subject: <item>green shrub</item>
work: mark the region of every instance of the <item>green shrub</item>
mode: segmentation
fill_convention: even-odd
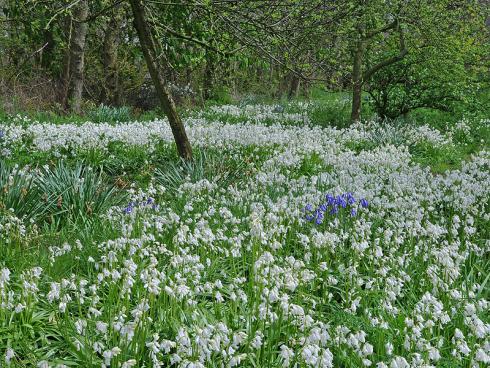
[[[84,223],[89,221],[98,215],[102,214],[111,207],[122,203],[123,197],[117,190],[115,186],[108,184],[101,171],[97,171],[90,167],[79,164],[73,168],[66,166],[59,162],[54,168],[45,169],[36,180],[36,184],[42,194],[42,199],[46,204],[46,210],[41,213],[45,220],[51,223],[55,223],[59,225],[69,222],[73,223],[80,222]]]
[[[429,142],[420,142],[408,148],[412,156],[412,160],[424,166],[429,166],[434,173],[442,173],[448,170],[459,168],[466,157],[463,151],[456,146],[448,144],[440,146],[436,146]]]
[[[320,127],[334,126],[338,128],[343,128],[347,127],[350,123],[350,117],[346,109],[340,109],[336,106],[324,104],[320,104],[313,107],[309,112],[309,117],[312,124],[322,126]]]
[[[33,176],[25,170],[21,170],[17,167],[11,166],[0,160],[0,211],[6,211],[13,212],[17,217],[21,218],[27,216],[32,216],[40,211],[42,207],[41,203],[39,201],[40,194],[33,182]]]
[[[340,129],[345,128],[351,125],[351,95],[344,93],[327,92],[317,89],[313,92],[314,98],[314,104],[309,108],[308,113],[311,123],[323,127],[332,126]],[[363,120],[369,120],[373,115],[372,111],[367,103],[362,104],[361,116]],[[368,99],[368,96],[364,94],[364,99]]]
[[[89,111],[87,115],[91,121],[96,122],[124,122],[132,120],[131,112],[130,108],[126,106],[118,107],[114,107],[108,106],[101,104],[96,108]]]
[[[79,163],[76,167],[72,168],[60,163],[52,169],[46,168],[29,172],[12,167],[0,162],[0,211],[8,211],[27,222],[36,222],[40,224],[49,223],[58,227],[67,223],[86,222],[105,212],[110,207],[122,203],[123,198],[114,186],[108,184],[104,178],[103,174]]]
[[[164,187],[173,191],[177,190],[182,183],[186,182],[190,182],[194,183],[206,179],[225,187],[238,181],[245,175],[246,169],[246,161],[239,156],[234,156],[221,152],[209,151],[207,152],[202,150],[195,152],[193,161],[187,161],[181,160],[177,162],[170,162],[162,167],[157,168],[154,175],[156,182]]]
[[[234,100],[228,87],[224,86],[218,86],[220,87],[215,87],[211,92],[211,100],[219,104],[230,104],[234,103]]]

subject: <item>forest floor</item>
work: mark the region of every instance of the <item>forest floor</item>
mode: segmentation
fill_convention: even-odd
[[[110,115],[92,116],[91,121],[13,117],[0,121],[0,353],[4,364],[14,367],[149,367],[153,366],[204,367],[483,367],[490,364],[490,118],[470,117],[446,124],[415,117],[412,122],[366,122],[347,126],[347,101],[340,96],[332,101],[273,104],[218,105],[187,113],[184,120],[196,158],[191,164],[178,161],[167,121],[161,118],[133,121]]]

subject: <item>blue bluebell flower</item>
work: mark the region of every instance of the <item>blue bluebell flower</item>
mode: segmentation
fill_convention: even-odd
[[[364,198],[359,201],[359,206],[355,205],[358,202],[351,191],[334,196],[331,192],[325,195],[326,202],[320,204],[315,209],[311,204],[307,204],[304,210],[306,220],[313,221],[318,225],[322,223],[327,215],[335,215],[342,213],[343,209],[349,208],[350,217],[357,217],[360,207],[364,208],[368,208],[368,201]]]
[[[135,208],[146,208],[150,207],[154,210],[158,210],[158,205],[156,204],[154,199],[152,197],[148,197],[146,200],[142,200],[141,202],[137,201],[137,202],[132,201],[125,207],[123,211],[126,215],[132,213]]]
[[[305,215],[305,217],[307,221],[311,221],[316,217],[312,214],[310,213],[308,213],[313,211],[313,207],[312,205],[308,203],[305,207],[304,209]]]
[[[323,212],[318,211],[315,221],[316,225],[320,225],[323,221],[324,216]]]

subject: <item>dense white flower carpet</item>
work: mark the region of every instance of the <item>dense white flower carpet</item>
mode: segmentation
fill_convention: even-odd
[[[461,168],[438,174],[413,162],[408,147],[422,141],[435,145],[451,145],[452,133],[464,133],[465,121],[446,134],[427,126],[395,128],[376,123],[358,124],[346,129],[313,127],[302,112],[277,114],[269,107],[239,108],[230,106],[213,110],[218,117],[196,116],[185,120],[193,147],[218,149],[224,157],[241,158],[245,174],[239,180],[225,183],[212,178],[185,182],[175,189],[155,182],[144,188],[131,187],[129,203],[102,214],[106,238],[48,246],[49,264],[15,271],[8,267],[0,267],[0,335],[12,319],[19,323],[26,314],[53,332],[37,342],[39,351],[34,353],[41,367],[263,367],[487,367],[490,363],[490,239],[490,152],[483,151],[464,162]],[[160,142],[173,142],[166,120],[113,124],[23,124],[20,118],[15,124],[2,124],[1,151],[6,158],[19,146],[34,152],[52,152],[57,157],[73,157],[79,149],[95,148],[104,151],[112,141],[145,147],[152,153]],[[15,366],[23,359],[10,342],[1,346],[4,364]],[[60,278],[52,271],[68,257],[78,260],[78,266]],[[26,226],[13,216],[0,220],[0,240],[9,228]],[[367,149],[353,150],[351,142],[376,142]],[[249,117],[235,122],[221,122],[219,116]],[[29,238],[27,227],[22,236]]]

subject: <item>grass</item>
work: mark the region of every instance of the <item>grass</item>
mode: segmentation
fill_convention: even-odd
[[[198,150],[194,152],[194,159],[191,163],[182,160],[176,163],[171,161],[157,167],[154,173],[154,177],[157,183],[174,192],[185,182],[195,183],[202,180],[207,180],[220,186],[225,187],[232,184],[237,184],[244,175],[246,175],[250,167],[250,161],[245,157],[234,155],[229,152],[221,152],[217,150]]]
[[[34,222],[41,226],[47,226],[58,230],[66,224],[77,224],[81,223],[89,225],[92,218],[106,212],[110,207],[121,203],[122,198],[114,186],[109,185],[103,173],[92,169],[80,163],[73,167],[69,167],[60,162],[52,168],[45,168],[26,171],[0,163],[0,210],[10,212],[27,222]]]
[[[237,353],[247,354],[241,365],[247,367],[279,367],[282,363],[279,347],[309,337],[300,319],[284,315],[280,300],[261,313],[276,313],[277,319],[266,322],[257,317],[266,294],[289,278],[278,292],[316,318],[349,329],[349,334],[363,330],[374,347],[373,360],[387,358],[386,341],[395,344],[395,355],[403,355],[405,319],[426,292],[432,289],[426,278],[429,266],[440,267],[428,252],[419,252],[425,244],[435,252],[442,242],[467,241],[462,232],[435,240],[429,234],[406,238],[401,247],[380,231],[402,231],[389,211],[374,219],[372,231],[367,237],[371,248],[376,244],[392,257],[392,263],[380,265],[380,256],[363,257],[355,248],[356,242],[367,230],[348,216],[342,218],[343,227],[325,227],[318,234],[315,226],[284,215],[294,203],[288,202],[289,191],[303,189],[316,174],[341,171],[342,163],[328,166],[317,152],[303,153],[298,163],[280,166],[277,182],[257,184],[251,180],[267,160],[274,160],[279,147],[195,148],[195,162],[189,163],[178,161],[174,146],[160,142],[154,152],[143,146],[130,146],[113,141],[106,150],[80,149],[72,156],[61,159],[51,152],[29,152],[28,148],[16,151],[9,161],[0,161],[0,226],[7,216],[15,215],[21,222],[9,221],[10,227],[0,229],[0,267],[12,270],[12,290],[19,291],[23,281],[36,287],[14,301],[25,308],[15,313],[0,306],[0,354],[9,347],[15,350],[14,367],[34,366],[42,360],[79,367],[97,367],[104,361],[103,353],[117,345],[122,351],[113,357],[110,366],[120,366],[130,358],[136,359],[136,366],[149,366],[153,336],[172,338],[183,328],[197,335],[207,333],[216,336],[216,343],[226,340],[214,326],[223,321],[233,330],[247,332],[246,343],[237,348]],[[468,130],[455,130],[452,144],[437,146],[423,141],[408,147],[413,162],[430,167],[435,174],[458,168],[470,155],[488,147],[489,128],[470,121]],[[313,125],[347,127],[349,112],[344,94],[325,95],[315,91],[315,107],[308,113]],[[461,275],[451,287],[460,291],[481,284],[480,293],[488,293],[490,265],[488,258],[471,256],[465,262]],[[393,304],[401,310],[397,317],[380,308],[385,301],[385,290],[378,284],[368,288],[364,281],[379,271],[387,272],[394,289],[407,278],[400,270],[406,261],[414,267],[404,267],[415,281],[401,286],[404,291]],[[130,332],[136,308],[141,301],[148,303],[149,309],[143,308],[131,342],[110,328],[104,333],[98,331],[95,321],[120,322]],[[363,364],[356,348],[347,344],[331,347],[334,366],[357,367]],[[462,319],[455,318],[446,326],[422,331],[429,338],[443,338],[446,349],[457,327],[469,332]],[[346,142],[346,148],[358,154],[398,142],[372,139]],[[479,216],[475,221],[476,235],[469,237],[473,248],[488,239],[488,221]],[[432,222],[442,218],[441,227],[451,223],[453,213],[466,217],[451,206],[438,211],[436,202]],[[449,350],[441,349],[443,356],[436,366],[470,366],[469,357],[459,361],[452,358]],[[67,286],[52,304],[45,301],[55,282],[63,281]],[[169,287],[171,292],[154,294],[150,291],[151,277],[162,277],[158,287]],[[229,364],[218,350],[226,350],[220,344],[208,367]],[[176,297],[179,285],[188,285],[194,293],[185,299]],[[390,325],[388,330],[377,328],[367,310]],[[257,349],[251,347],[251,342],[258,332],[263,332],[263,344]],[[349,309],[355,297],[361,297],[360,313],[351,313]],[[350,234],[341,240],[323,239],[320,234]],[[426,121],[434,127],[441,117],[425,113]],[[135,203],[134,211],[128,215],[122,211],[129,201]],[[170,364],[171,354],[157,354],[165,366]],[[98,289],[95,296],[83,285],[85,280]],[[220,291],[227,302],[217,304],[215,290]],[[267,239],[254,235],[261,227],[267,230]],[[64,297],[68,305],[66,314],[58,309]],[[275,254],[270,264],[263,256],[266,251]],[[104,341],[99,353],[93,351],[94,343]],[[316,270],[315,278],[308,283],[308,270]],[[310,243],[303,244],[300,234],[310,235]],[[42,276],[38,277],[32,267],[42,267]],[[159,209],[147,204],[150,194]],[[440,297],[445,304],[452,301],[442,292]],[[297,113],[293,103],[284,113]],[[327,182],[320,189],[344,183]],[[25,173],[15,166],[31,165]],[[83,327],[82,318],[87,324],[82,335],[76,331]],[[488,315],[479,312],[480,318],[488,323]],[[479,342],[468,337],[468,343],[476,346]],[[204,179],[214,186],[199,186]],[[207,111],[212,119],[224,118]],[[479,294],[477,299],[488,299],[488,295]],[[131,261],[137,267],[131,275]],[[306,266],[298,265],[311,257]],[[376,184],[386,189],[381,179]],[[244,277],[243,285],[235,280]],[[130,295],[124,288],[130,284]]]
[[[160,110],[140,112],[127,106],[115,107],[100,105],[101,106],[88,108],[83,114],[63,113],[52,111],[37,111],[35,110],[21,111],[14,115],[5,111],[0,108],[0,123],[11,121],[17,115],[28,118],[30,121],[34,121],[42,123],[60,124],[69,123],[82,123],[87,121],[91,121],[97,123],[111,123],[133,121],[145,121],[157,119],[165,115]]]
[[[131,121],[132,119],[131,109],[126,106],[118,107],[114,107],[108,106],[101,104],[101,105],[93,109],[88,112],[87,116],[90,121],[96,122],[113,122],[111,123],[120,122],[124,122]]]
[[[437,147],[427,142],[423,142],[418,144],[417,144],[410,147],[410,152],[412,155],[413,161],[422,165],[423,166],[429,166],[434,173],[442,173],[448,170],[459,168],[461,167],[462,162],[468,158],[467,154],[453,146],[447,145],[441,147]]]

